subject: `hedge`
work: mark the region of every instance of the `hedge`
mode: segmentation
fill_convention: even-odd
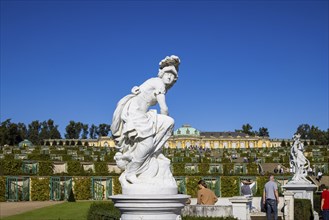
[[[86,200],[91,199],[91,178],[89,177],[81,177],[79,178],[74,178],[74,190],[75,198],[78,200]]]
[[[295,199],[294,202],[294,219],[303,220],[309,220],[314,219],[312,206],[311,201],[312,200],[306,199]]]
[[[198,185],[198,181],[202,179],[202,177],[200,176],[189,176],[187,177],[186,178],[186,183],[187,195],[189,195],[193,198],[196,198],[197,197]]]
[[[112,220],[119,220],[121,215],[119,210],[116,208],[115,208],[113,203],[111,202],[95,202],[93,203],[92,203],[88,211],[87,216],[87,220],[101,220],[105,219]]]
[[[221,187],[220,192],[221,190],[221,196],[224,197],[228,197],[239,196],[240,190],[240,186],[239,177],[233,176],[222,176],[221,179]]]
[[[54,166],[52,161],[40,161],[39,164],[38,175],[41,176],[48,176],[53,175]]]
[[[96,203],[92,203],[88,211],[87,218],[87,220],[105,220],[103,219],[110,220],[119,220],[120,218],[121,213],[120,213],[119,209],[116,208],[112,202],[94,202]],[[182,216],[182,220],[211,220],[209,219],[218,220],[238,220],[238,219],[231,216],[227,217],[198,217],[186,216]]]
[[[48,177],[43,178],[31,177],[31,186],[32,184],[31,191],[31,200],[34,201],[46,201],[50,199],[50,178]]]
[[[4,177],[0,177],[0,202],[2,202],[6,201],[5,192],[6,194],[5,188],[6,190],[6,178]]]

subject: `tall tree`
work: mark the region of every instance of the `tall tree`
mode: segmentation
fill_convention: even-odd
[[[248,135],[254,135],[253,131],[252,130],[252,126],[248,123],[243,125],[242,126],[242,132]]]
[[[310,130],[311,128],[309,124],[302,124],[298,126],[296,133],[300,134],[301,135],[301,139],[304,139],[309,138]]]
[[[269,137],[269,132],[267,128],[263,127],[259,128],[259,130],[258,135],[262,137]]]
[[[8,134],[8,130],[11,123],[11,119],[8,119],[6,120],[1,123],[0,130],[0,143],[2,146],[6,144],[9,144]]]
[[[99,128],[97,134],[99,136],[108,136],[108,135],[110,131],[110,125],[106,124],[102,123],[104,124],[100,124],[98,128]]]
[[[82,130],[82,123],[80,122],[70,121],[68,125],[66,127],[66,131],[67,133],[65,134],[65,138],[70,139],[78,139],[80,138],[80,134]]]
[[[18,128],[18,131],[21,139],[23,140],[27,139],[27,134],[28,132],[25,124],[23,123],[19,123],[17,124]]]
[[[82,124],[82,137],[80,138],[84,139],[87,139],[88,133],[88,124]]]
[[[54,139],[61,139],[61,135],[59,131],[58,130],[58,125],[55,125],[53,120],[51,119],[50,118],[47,122],[48,127],[49,131],[49,138]]]
[[[33,121],[28,125],[28,138],[33,144],[38,145],[40,144],[40,140],[39,136],[41,129],[41,123],[37,120]]]
[[[89,130],[89,134],[91,139],[96,139],[97,138],[98,128],[96,125],[92,124]]]

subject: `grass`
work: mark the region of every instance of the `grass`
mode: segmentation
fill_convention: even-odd
[[[94,201],[84,201],[80,202],[67,202],[60,204],[55,205],[46,207],[31,211],[26,212],[18,215],[10,216],[2,218],[2,220],[80,220],[87,219],[87,214],[90,206]]]

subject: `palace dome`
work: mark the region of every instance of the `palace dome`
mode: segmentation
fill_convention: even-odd
[[[187,124],[186,124],[174,131],[174,136],[200,136],[200,131],[199,131],[196,129]]]

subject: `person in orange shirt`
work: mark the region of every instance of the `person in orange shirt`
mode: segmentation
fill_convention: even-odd
[[[200,180],[198,183],[198,187],[199,189],[197,195],[197,204],[202,205],[214,205],[218,200],[217,196],[214,193],[214,192],[207,188],[206,182],[204,180]]]

